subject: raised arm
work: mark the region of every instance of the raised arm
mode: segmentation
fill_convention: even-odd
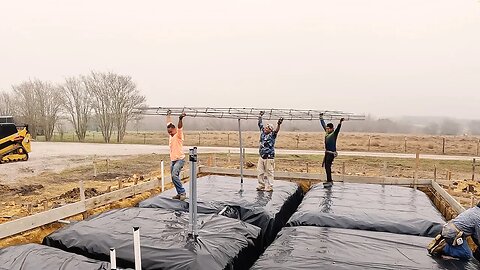
[[[284,119],[282,118],[280,118],[277,123],[277,129],[276,127],[275,133],[278,133],[280,131],[280,127],[283,122]]]
[[[178,129],[182,129],[183,127],[183,119],[186,115],[186,113],[181,113],[183,114],[179,116]]]
[[[169,110],[167,111],[166,120],[166,124],[169,125],[167,124],[172,123],[171,115],[171,111]]]
[[[323,129],[326,131],[326,124],[323,118],[324,114],[322,113],[320,113],[320,123]]]
[[[340,122],[337,126],[337,127],[334,132],[334,133],[337,137],[339,133],[343,122],[344,120],[344,118],[342,118],[341,117]]]
[[[259,116],[258,119],[258,126],[260,130],[263,130],[264,126],[263,125],[263,119],[264,111],[261,111]]]

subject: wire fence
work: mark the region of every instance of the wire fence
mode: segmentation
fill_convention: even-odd
[[[344,151],[375,152],[398,153],[416,153],[417,150],[424,154],[462,155],[475,156],[479,156],[480,146],[480,137],[464,136],[392,135],[388,134],[342,133],[339,138],[338,143],[339,150]],[[234,131],[185,131],[185,145],[198,146],[231,147],[238,147],[239,143],[238,132]],[[283,149],[323,150],[324,142],[324,133],[318,132],[281,132],[277,138],[276,148]],[[143,144],[168,145],[169,137],[165,131],[153,131],[149,132],[127,132],[122,143],[127,144]],[[254,148],[258,147],[259,133],[254,131],[247,131],[243,133],[243,145],[247,148]],[[58,142],[80,142],[74,133],[61,133],[55,132],[51,141]],[[84,142],[91,143],[105,143],[101,133],[89,131],[86,135]],[[45,136],[37,136],[36,141],[45,141]],[[112,143],[116,143],[114,140],[115,136],[112,136]]]

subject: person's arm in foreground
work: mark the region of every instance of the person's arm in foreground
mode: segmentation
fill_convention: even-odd
[[[324,114],[322,113],[320,113],[320,123],[323,129],[326,131],[326,124],[323,118]]]
[[[262,131],[264,127],[263,124],[263,119],[264,111],[261,111],[259,116],[258,119],[258,126],[260,130],[261,131]]]

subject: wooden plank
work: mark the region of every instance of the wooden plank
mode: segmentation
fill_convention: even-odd
[[[391,185],[414,185],[414,179],[403,178],[385,177],[371,177],[363,176],[343,175],[344,182],[357,183],[386,184]],[[305,180],[324,181],[324,174],[312,173],[290,172],[275,172],[275,179],[298,180]],[[199,168],[199,174],[209,174],[228,175],[232,175],[236,176],[240,175],[240,171],[238,169],[226,168],[217,168],[201,166]],[[256,178],[257,174],[256,170],[244,170],[244,176]],[[430,185],[432,180],[419,180],[418,183],[420,185]]]
[[[48,224],[67,217],[74,216],[86,211],[84,202],[79,202],[70,204],[57,208],[48,211],[25,217],[19,219],[4,223],[0,224],[0,239],[23,232],[29,230]]]
[[[465,208],[457,201],[444,189],[436,182],[434,181],[431,182],[432,187],[438,194],[438,195],[442,197],[457,214],[459,214],[465,211]]]

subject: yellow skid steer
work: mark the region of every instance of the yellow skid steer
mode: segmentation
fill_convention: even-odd
[[[28,131],[28,127],[19,128],[17,129],[16,125],[12,123],[0,123],[0,163],[4,163],[16,161],[27,161],[29,157],[28,153],[31,152],[31,136]]]

